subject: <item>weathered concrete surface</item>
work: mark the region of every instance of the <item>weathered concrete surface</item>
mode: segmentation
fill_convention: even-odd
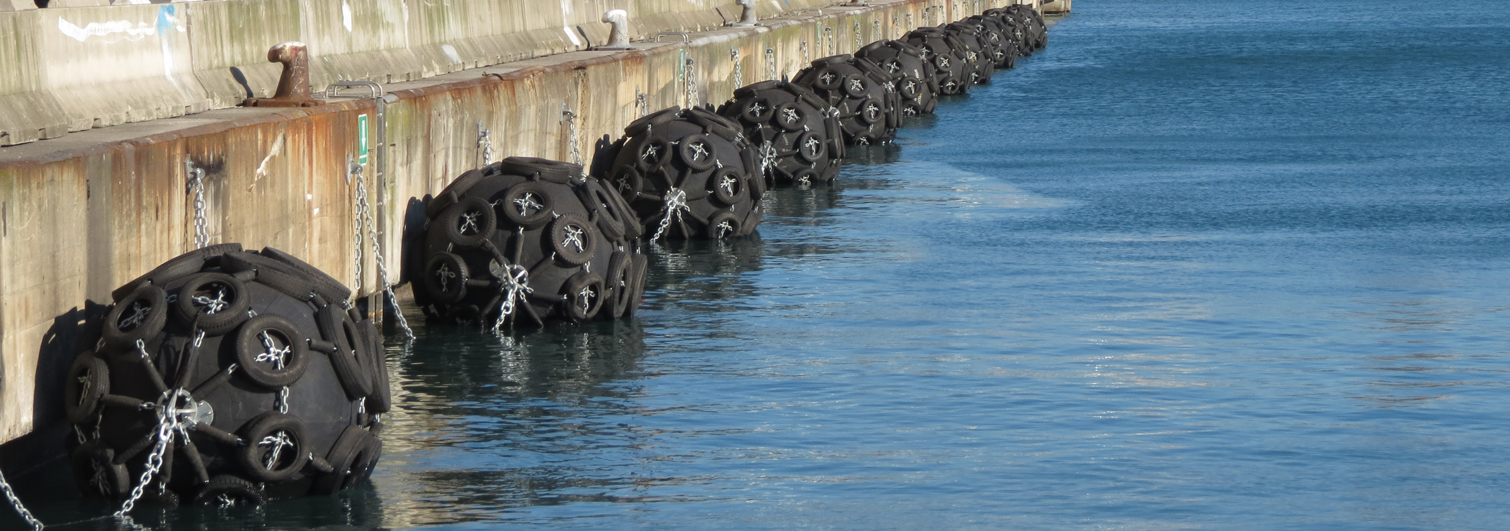
[[[59,420],[59,376],[77,351],[68,338],[80,337],[78,316],[109,303],[109,291],[192,246],[192,197],[186,190],[188,166],[205,169],[211,241],[284,248],[370,295],[378,288],[373,256],[354,249],[354,189],[345,169],[359,142],[359,116],[369,116],[373,147],[377,147],[375,102],[369,99],[339,99],[318,107],[286,109],[219,109],[186,116],[81,131],[51,140],[0,148],[0,442]],[[994,6],[988,1],[945,4],[937,0],[870,0],[865,8],[836,6],[768,18],[758,27],[719,27],[615,52],[573,51],[483,68],[440,73],[455,65],[434,56],[440,26],[472,24],[479,11],[414,12],[391,19],[363,15],[376,31],[408,39],[419,51],[392,62],[397,70],[436,71],[433,77],[387,84],[387,162],[378,180],[375,156],[367,164],[367,190],[374,203],[386,261],[397,275],[402,221],[412,200],[441,190],[454,176],[483,162],[478,129],[491,130],[493,158],[518,155],[571,160],[573,138],[588,159],[597,141],[617,138],[626,124],[645,113],[674,105],[723,102],[740,83],[790,76],[817,57],[854,51],[860,44],[900,35],[917,25],[955,20]],[[173,65],[194,73],[219,103],[236,97],[220,72],[255,59],[255,53],[229,40],[217,40],[189,32],[186,38],[197,50],[193,62]],[[216,17],[271,38],[289,23],[262,19],[298,10],[303,24],[313,20],[295,0],[195,3],[190,16]],[[324,47],[327,72],[388,60],[394,49],[334,39],[309,43]],[[274,83],[277,71],[239,68],[256,95]],[[483,62],[485,35],[474,45],[452,44],[457,56]],[[552,23],[520,22],[517,30],[566,32]],[[349,5],[381,11],[389,0],[357,0]],[[687,0],[642,0],[665,11]],[[594,10],[615,2],[575,2]],[[607,34],[600,28],[576,36]]]

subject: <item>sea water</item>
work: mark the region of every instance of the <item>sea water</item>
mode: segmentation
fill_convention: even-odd
[[[334,497],[277,502],[260,509],[138,509],[138,522],[180,529],[494,527],[742,529],[1510,529],[1510,154],[1510,4],[1342,0],[1083,0],[1050,30],[1049,48],[902,129],[895,147],[857,150],[833,186],[773,191],[759,238],[721,243],[673,243],[652,247],[646,304],[632,321],[497,336],[466,328],[419,325],[412,349],[390,334],[388,352],[397,406],[386,418],[384,459],[369,484]],[[43,504],[44,518],[56,521],[109,509],[62,499]]]

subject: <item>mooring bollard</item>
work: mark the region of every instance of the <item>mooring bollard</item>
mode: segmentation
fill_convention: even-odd
[[[754,0],[736,0],[735,4],[743,7],[741,18],[738,22],[731,24],[733,26],[754,26],[758,24],[756,13]]]
[[[243,107],[303,107],[321,105],[325,102],[313,99],[309,79],[307,45],[301,42],[289,41],[273,46],[268,53],[269,62],[283,63],[283,70],[274,96],[270,98],[249,98],[243,102]]]
[[[604,13],[601,20],[611,25],[610,35],[607,44],[595,47],[594,50],[626,50],[633,49],[628,40],[627,26],[628,12],[619,8]]]

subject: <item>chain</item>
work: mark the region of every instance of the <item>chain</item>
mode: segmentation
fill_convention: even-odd
[[[855,21],[853,24],[854,31],[853,32],[857,51],[863,47],[862,25],[859,21]]]
[[[132,489],[130,496],[112,516],[121,519],[126,519],[136,503],[144,493],[145,488],[159,472],[168,444],[173,438],[173,431],[184,431],[176,404],[179,398],[187,398],[190,405],[194,403],[192,397],[182,388],[164,392],[155,407],[158,420],[157,429],[157,440],[146,462],[146,468],[140,476],[138,482]]]
[[[648,113],[648,103],[646,94],[640,92],[637,86],[636,93],[635,104],[640,117],[645,117]]]
[[[492,160],[492,145],[490,135],[490,129],[484,128],[482,122],[478,122],[478,128],[479,132],[478,139],[478,147],[481,153],[483,165],[491,164]]]
[[[803,60],[803,64],[806,65],[810,62],[809,55],[810,57],[808,43],[805,39],[799,42]]]
[[[188,186],[190,191],[195,194],[194,203],[194,228],[195,232],[194,239],[196,249],[202,249],[208,245],[209,239],[207,228],[205,195],[203,181],[204,171],[199,168],[195,168],[192,161],[185,161],[186,170],[190,174]]]
[[[698,102],[696,91],[695,66],[695,60],[688,56],[685,60],[685,68],[686,94],[687,108],[692,108],[697,106]]]
[[[290,392],[288,386],[283,386],[280,391],[277,398],[277,411],[281,414],[287,414],[289,409],[289,396]]]
[[[767,47],[765,51],[765,55],[768,67],[769,76],[768,79],[773,80],[777,79],[776,57],[774,48]]]
[[[395,318],[399,327],[404,333],[407,340],[411,342],[415,339],[413,332],[398,305],[396,295],[393,290],[390,273],[386,267],[386,262],[371,213],[364,179],[359,167],[353,167],[356,187],[356,199],[358,215],[357,237],[359,241],[357,251],[360,260],[361,251],[360,244],[361,233],[365,227],[370,240],[375,264],[378,270],[386,300],[390,304]]]
[[[362,224],[368,214],[365,203],[361,198],[365,193],[362,176],[363,166],[355,162],[356,161],[348,154],[348,167],[349,171],[347,180],[348,184],[352,183],[354,176],[357,183],[355,187],[358,199],[353,210],[355,230],[353,236],[353,285],[359,291],[363,285],[363,275],[364,271],[363,262],[363,245]]]
[[[737,49],[731,49],[731,54],[733,65],[733,76],[735,88],[739,88],[744,87],[742,71],[740,63],[740,50],[736,48]]]
[[[2,474],[0,474],[0,489],[18,515],[22,517],[31,527],[35,531],[41,531],[45,526],[31,514],[16,495],[11,487]]]
[[[824,27],[824,33],[828,41],[829,55],[837,55],[837,44],[834,29],[831,25],[827,27]]]
[[[874,20],[873,23],[873,42],[883,40],[882,33],[883,35],[882,23],[880,20]]]
[[[523,267],[517,264],[512,264],[506,267],[500,265],[495,274],[501,280],[500,289],[505,292],[499,308],[499,315],[493,326],[493,332],[498,333],[503,326],[507,317],[513,314],[516,307],[516,301],[526,302],[525,298],[527,294],[533,293],[533,289],[528,286],[528,271]]]
[[[665,205],[665,213],[656,231],[650,240],[653,242],[661,238],[669,226],[673,215],[679,223],[683,220],[682,213],[684,210],[690,212],[690,208],[686,203],[686,193],[682,190],[678,188],[673,188],[666,194]]]
[[[568,129],[569,161],[574,164],[583,165],[585,164],[581,155],[575,119],[576,117],[574,111],[563,109],[563,119]]]

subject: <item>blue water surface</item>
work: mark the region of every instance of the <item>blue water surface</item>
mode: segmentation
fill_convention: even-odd
[[[233,519],[207,508],[161,513],[158,521],[182,529],[340,527],[762,529],[1510,529],[1510,389],[1510,2],[1453,4],[1378,0],[1083,0],[1051,29],[1049,48],[903,129],[896,147],[856,153],[833,187],[773,192],[758,240],[669,244],[652,251],[646,306],[634,321],[499,337],[453,328],[423,328],[412,352],[389,337],[398,408],[386,418],[384,459],[371,484],[331,499],[279,502]]]

